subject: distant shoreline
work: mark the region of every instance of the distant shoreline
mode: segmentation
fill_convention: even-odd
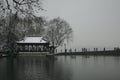
[[[100,56],[120,56],[120,50],[116,51],[114,50],[111,50],[107,51],[93,51],[79,52],[64,52],[53,54],[53,56],[57,56],[66,55],[64,56],[69,55],[87,55]],[[4,57],[8,57],[6,56],[2,56],[2,54],[0,54],[0,58]],[[0,53],[1,53],[1,52],[0,51]]]
[[[112,51],[93,51],[81,52],[64,52],[56,54],[57,55],[107,55],[120,56],[120,49],[119,51],[115,51],[111,50]]]

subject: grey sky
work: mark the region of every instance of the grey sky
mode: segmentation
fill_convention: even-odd
[[[74,31],[74,38],[72,43],[67,46],[73,48],[90,47],[115,47],[120,45],[120,0],[44,0],[43,3],[43,7],[48,11],[40,13],[40,15],[48,16],[50,18],[54,18],[59,16],[60,17],[66,20],[70,24]]]

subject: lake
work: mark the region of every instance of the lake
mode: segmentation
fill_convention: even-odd
[[[12,59],[6,58],[1,58],[0,61],[0,80],[120,80],[120,57],[114,56],[55,56],[54,58],[52,57],[34,57],[30,56],[32,57],[21,57]]]

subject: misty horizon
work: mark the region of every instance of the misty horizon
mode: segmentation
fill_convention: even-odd
[[[119,38],[120,22],[120,4],[119,6],[120,1],[118,0],[81,0],[44,0],[43,3],[43,7],[46,11],[41,12],[40,11],[38,15],[47,16],[48,19],[59,17],[60,17],[67,21],[71,26],[74,32],[73,31],[74,36],[73,37],[73,41],[68,44],[67,47],[68,49],[73,48],[73,49],[76,48],[79,50],[79,49],[84,47],[91,48],[97,47],[100,48],[104,48],[104,47],[112,49],[114,47],[119,47],[120,37]],[[63,44],[62,49],[64,49],[64,45]]]

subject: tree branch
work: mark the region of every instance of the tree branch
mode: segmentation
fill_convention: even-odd
[[[6,0],[8,10],[9,8],[10,10],[10,6],[8,0]]]
[[[13,2],[19,5],[22,5],[35,3],[39,1],[40,0],[36,0],[34,1],[30,0],[29,2],[25,2],[25,0],[21,1],[22,2],[19,2],[15,0],[13,0]]]

